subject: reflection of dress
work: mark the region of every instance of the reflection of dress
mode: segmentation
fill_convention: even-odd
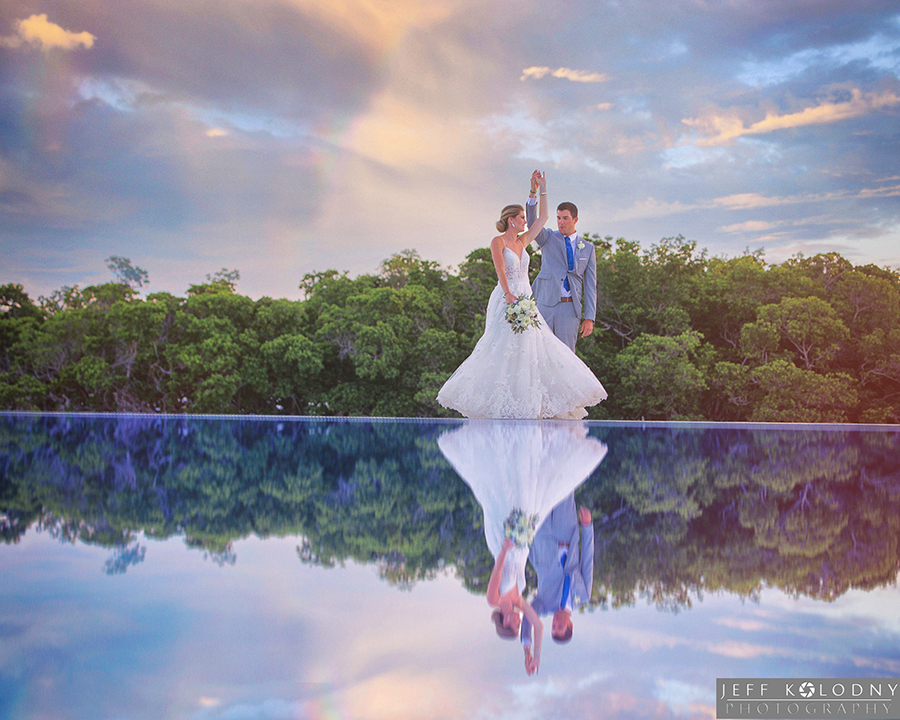
[[[491,295],[486,313],[485,331],[471,354],[445,383],[437,397],[438,402],[471,418],[510,418],[533,419],[560,417],[577,418],[586,416],[585,407],[597,404],[607,397],[607,393],[588,367],[561,341],[555,337],[543,320],[539,328],[531,328],[518,334],[514,333],[505,318],[506,303],[499,282]],[[528,279],[529,254],[523,251],[521,260],[508,247],[503,252],[509,286],[513,294],[530,296],[532,292]]]
[[[608,448],[598,440],[587,436],[587,426],[581,423],[537,422],[484,422],[468,423],[461,428],[446,432],[438,438],[439,449],[472,490],[483,510],[485,538],[492,555],[496,558],[502,546],[504,533],[503,525],[513,508],[517,507],[529,514],[538,514],[538,528],[554,507],[583,483],[605,456]],[[521,594],[525,588],[525,565],[530,548],[511,548],[504,565],[500,589],[501,595],[517,583]]]

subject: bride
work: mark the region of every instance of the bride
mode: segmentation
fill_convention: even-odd
[[[529,257],[526,248],[542,229],[548,217],[548,206],[545,176],[541,173],[536,176],[541,192],[538,218],[532,227],[527,229],[524,208],[519,205],[509,205],[503,209],[496,227],[501,234],[493,238],[490,251],[499,282],[490,297],[486,313],[485,330],[472,353],[443,385],[437,397],[439,403],[470,418],[576,419],[586,417],[585,407],[597,404],[607,397],[607,393],[588,367],[561,341],[557,338],[538,315],[540,325],[515,333],[505,318],[506,308],[521,296],[531,296],[532,291],[528,277]]]

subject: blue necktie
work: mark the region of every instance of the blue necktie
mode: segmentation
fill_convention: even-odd
[[[565,609],[568,598],[570,587],[570,578],[568,574],[565,574],[563,587],[562,598],[560,604],[560,609]],[[561,565],[564,570],[567,557],[567,554],[564,553],[560,561]]]
[[[574,255],[570,239],[568,237],[564,237],[566,245],[566,249],[568,266],[568,271],[570,272],[574,270]],[[563,285],[566,291],[570,291],[570,287],[568,277],[565,276]]]

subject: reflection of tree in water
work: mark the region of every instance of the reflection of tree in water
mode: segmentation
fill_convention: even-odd
[[[300,556],[326,566],[349,560],[377,563],[386,578],[401,585],[434,575],[446,557],[459,558],[459,566],[489,553],[473,540],[480,529],[480,514],[467,489],[442,459],[433,440],[441,428],[410,423],[250,421],[237,419],[223,421],[183,418],[25,417],[0,421],[0,503],[5,541],[15,541],[32,523],[65,541],[79,540],[117,549],[107,566],[120,572],[129,565],[124,549],[139,531],[151,537],[183,536],[188,546],[200,548],[218,563],[234,563],[233,540],[253,534],[260,536],[303,535],[308,549]]]
[[[138,564],[144,560],[146,552],[146,547],[136,543],[129,545],[122,545],[115,547],[112,554],[107,560],[104,567],[106,574],[111,575],[124,573],[128,567]]]
[[[726,590],[753,598],[765,586],[776,586],[789,593],[833,600],[852,586],[865,589],[893,583],[900,568],[897,527],[900,507],[900,450],[896,433],[841,430],[768,430],[746,429],[691,430],[653,429],[639,433],[603,429],[600,434],[611,448],[603,472],[609,481],[586,487],[594,505],[605,513],[597,524],[594,602],[619,606],[643,597],[663,608],[687,607],[705,591]]]
[[[298,536],[299,561],[330,568],[351,561],[374,564],[384,579],[403,588],[450,568],[473,592],[484,592],[493,561],[484,542],[481,512],[470,492],[441,456],[434,440],[448,426],[409,422],[247,420],[136,417],[131,418],[8,416],[0,420],[0,536],[13,543],[29,528],[38,528],[66,542],[82,541],[112,548],[105,572],[116,574],[144,559],[147,545],[139,538],[181,537],[219,564],[235,563],[234,540],[249,536]],[[591,430],[609,446],[609,456],[577,495],[594,512],[596,535],[594,605],[621,606],[642,599],[672,610],[687,607],[705,592],[725,590],[753,599],[767,585],[793,593],[831,600],[852,587],[871,588],[893,582],[900,567],[900,450],[897,433],[842,430],[794,430],[600,427]]]

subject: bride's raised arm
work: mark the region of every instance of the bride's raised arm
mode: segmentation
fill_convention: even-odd
[[[539,192],[539,214],[533,225],[524,233],[519,238],[523,245],[527,247],[536,237],[543,228],[549,216],[549,215],[545,173],[540,173],[535,176]]]

